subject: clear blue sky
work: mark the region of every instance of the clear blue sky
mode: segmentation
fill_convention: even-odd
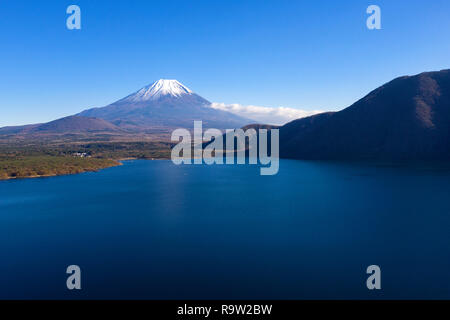
[[[97,0],[49,1],[1,0],[0,5],[0,126],[42,122],[73,114],[90,107],[104,106],[160,78],[175,78],[210,101],[217,102],[290,107],[305,109],[337,110],[347,106],[373,89],[397,76],[450,68],[450,0],[363,1],[287,0],[183,0],[101,1]],[[380,5],[382,12],[382,30],[369,31],[366,27],[366,7],[371,4]],[[66,7],[71,4],[80,5],[82,13],[82,29],[74,31],[66,30]]]

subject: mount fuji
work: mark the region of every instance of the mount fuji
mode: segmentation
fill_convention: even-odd
[[[203,120],[203,127],[223,129],[232,128],[238,128],[253,122],[253,121],[236,115],[226,111],[219,110],[212,108],[210,102],[193,92],[187,87],[176,80],[169,80],[161,79],[147,86],[146,86],[126,97],[104,107],[88,109],[76,115],[77,116],[95,118],[105,120],[124,130],[134,132],[145,132],[165,130],[178,127],[187,128],[193,128],[193,124],[195,120]]]

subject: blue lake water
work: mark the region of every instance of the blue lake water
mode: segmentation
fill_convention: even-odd
[[[219,298],[288,299],[406,299],[450,299],[450,170],[443,168],[417,167],[400,167],[282,160],[278,176],[260,176],[257,166],[238,166],[174,165],[169,161],[126,161],[123,166],[78,175],[0,182],[0,298],[127,299],[211,299]],[[66,267],[73,264],[80,265],[82,272],[82,291],[66,290]],[[366,286],[366,267],[373,264],[381,266],[381,290],[369,291]]]

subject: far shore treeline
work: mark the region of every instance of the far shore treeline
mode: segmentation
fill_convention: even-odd
[[[119,159],[167,159],[170,155],[170,143],[155,142],[105,142],[83,143],[45,143],[38,141],[23,143],[15,142],[17,143],[0,143],[0,180],[19,178],[24,178],[50,176],[81,173],[88,171],[96,171],[105,168],[120,165]]]

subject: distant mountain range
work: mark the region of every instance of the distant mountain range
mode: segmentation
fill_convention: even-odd
[[[167,80],[161,79],[116,102],[104,107],[86,110],[76,115],[67,117],[43,124],[0,128],[0,135],[12,135],[33,136],[54,134],[58,135],[69,134],[123,134],[146,133],[169,132],[176,128],[193,128],[194,120],[203,120],[203,128],[213,128],[224,129],[241,127],[254,121],[241,117],[229,112],[212,108],[210,102],[198,95],[176,80]]]
[[[422,160],[445,160],[450,159],[450,70],[444,70],[437,72],[428,72],[413,76],[406,76],[395,79],[371,92],[366,96],[349,107],[341,111],[324,113],[293,121],[280,128],[280,155],[287,158],[302,159],[355,159]]]
[[[351,160],[379,159],[392,160],[450,160],[450,69],[437,72],[428,72],[413,76],[406,76],[397,78],[376,89],[349,107],[339,112],[327,112],[293,121],[280,127],[280,157],[296,159]],[[78,114],[43,124],[0,128],[0,137],[68,135],[125,135],[139,133],[171,132],[175,127],[192,128],[194,120],[202,120],[204,128],[210,127],[222,129],[243,127],[264,128],[274,128],[274,126],[252,124],[252,120],[246,119],[225,111],[213,109],[208,101],[196,94],[176,80],[160,80],[106,107],[89,109]]]

